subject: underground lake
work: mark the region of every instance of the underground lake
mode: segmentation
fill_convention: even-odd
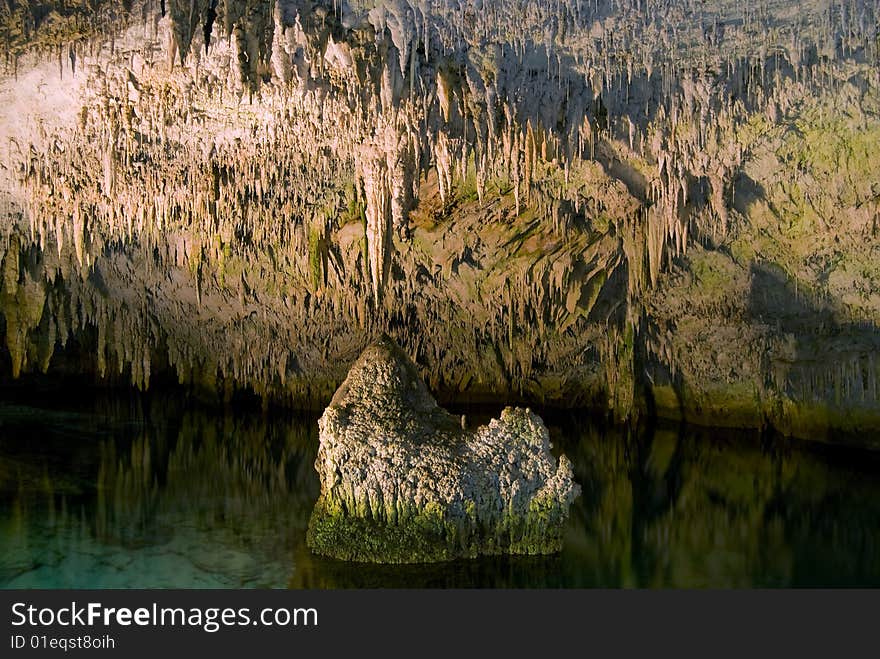
[[[317,414],[296,414],[280,410],[263,411],[245,403],[221,413],[176,395],[65,394],[59,390],[37,394],[5,390],[0,412],[0,588],[44,588],[265,587],[278,588],[425,587],[716,587],[857,586],[880,585],[880,457],[864,450],[817,445],[760,433],[671,424],[636,427],[608,425],[576,411],[542,410],[555,450],[569,456],[582,492],[572,506],[559,554],[452,561],[427,565],[387,566],[340,561],[314,556],[305,544],[307,524],[321,487],[313,465],[318,447]],[[476,423],[498,413],[498,409],[460,409]]]

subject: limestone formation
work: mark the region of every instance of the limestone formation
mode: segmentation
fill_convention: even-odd
[[[311,518],[307,540],[313,552],[347,560],[398,563],[438,561],[489,554],[539,554],[559,551],[569,507],[581,490],[573,480],[571,464],[563,454],[558,461],[552,456],[548,433],[541,419],[527,409],[506,408],[498,419],[473,430],[466,429],[464,419],[449,414],[437,405],[409,358],[391,339],[384,337],[362,353],[319,421],[320,444],[315,465],[321,480],[321,494]]]
[[[769,3],[617,0],[613,2],[490,0],[290,0],[26,2],[0,2],[0,255],[3,260],[1,377],[71,365],[64,348],[75,345],[85,374],[119,378],[143,389],[159,378],[224,395],[242,388],[284,405],[323,407],[368,339],[384,330],[432,370],[421,371],[433,390],[451,398],[590,406],[623,418],[642,410],[718,424],[767,425],[805,437],[880,428],[880,184],[875,154],[880,150],[880,5],[877,0],[779,0]]]

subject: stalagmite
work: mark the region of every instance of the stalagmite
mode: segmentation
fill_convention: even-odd
[[[309,524],[308,541],[312,551],[342,559],[388,563],[426,562],[490,554],[534,554],[558,552],[568,508],[581,490],[573,480],[571,465],[564,455],[557,461],[551,454],[547,431],[540,419],[527,410],[506,408],[500,418],[471,432],[461,427],[462,422],[438,407],[405,354],[387,337],[363,351],[320,420],[320,444],[316,467],[321,478],[322,490]]]

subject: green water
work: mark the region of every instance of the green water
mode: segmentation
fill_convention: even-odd
[[[583,493],[573,507],[563,551],[556,556],[466,561],[428,566],[381,567],[337,562],[313,557],[304,544],[305,529],[320,486],[312,466],[317,448],[316,417],[255,410],[221,413],[185,403],[180,397],[85,397],[74,403],[55,391],[34,398],[3,394],[0,412],[0,587],[124,588],[129,587],[725,587],[835,585],[880,585],[880,455],[825,448],[747,433],[689,428],[635,431],[603,427],[586,416],[569,413],[546,415],[555,446],[571,458]]]

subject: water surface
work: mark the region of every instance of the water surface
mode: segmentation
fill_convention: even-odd
[[[428,566],[373,566],[332,561],[313,556],[303,544],[308,518],[320,488],[313,464],[317,447],[317,417],[255,410],[216,412],[171,396],[96,396],[73,402],[57,392],[26,397],[4,393],[0,406],[0,587],[91,588],[168,587],[708,587],[880,585],[880,455],[838,450],[747,433],[684,427],[633,430],[606,427],[577,412],[546,415],[556,448],[571,457],[583,493],[573,506],[563,551],[555,556],[462,561]]]

